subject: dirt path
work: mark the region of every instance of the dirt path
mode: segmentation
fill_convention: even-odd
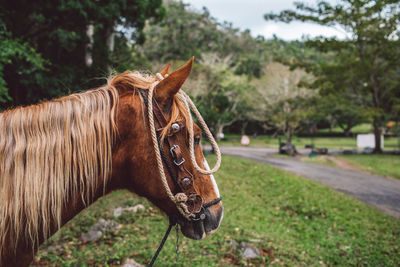
[[[344,169],[346,169],[356,171],[367,173],[369,172],[367,172],[362,170],[350,164],[346,161],[336,157],[331,156],[327,156],[327,158],[337,165],[337,167]]]
[[[348,194],[362,201],[383,211],[388,214],[400,219],[400,181],[395,179],[387,178],[354,170],[302,162],[295,159],[275,157],[270,156],[277,152],[277,149],[265,148],[243,147],[233,147],[223,146],[220,151],[224,154],[234,155],[272,165],[284,170],[298,174],[315,181],[317,181],[334,189]]]

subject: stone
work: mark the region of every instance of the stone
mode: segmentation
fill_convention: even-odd
[[[114,217],[119,217],[121,216],[124,209],[122,207],[118,207],[114,209],[113,213]]]
[[[145,211],[145,209],[144,205],[140,204],[138,204],[133,207],[129,207],[124,210],[130,211],[136,213],[140,211]]]
[[[98,239],[102,237],[103,233],[100,231],[91,230],[86,233],[83,233],[81,236],[81,240],[84,242],[93,241],[93,242],[98,240]]]
[[[81,235],[81,239],[83,242],[94,241],[95,241],[102,237],[103,233],[106,232],[112,232],[118,230],[121,226],[117,222],[110,220],[106,220],[102,218],[100,220],[93,225],[92,226],[88,232],[84,233]]]
[[[245,242],[241,242],[240,245],[241,252],[242,254],[242,258],[245,259],[251,259],[255,258],[259,256],[261,256],[260,250],[256,247],[250,244]]]
[[[122,208],[123,207],[118,207],[113,210],[113,213],[114,217],[119,217],[121,216],[123,212],[131,212],[136,213],[140,211],[145,211],[145,209],[144,205],[140,204],[138,204],[132,207]]]
[[[95,231],[112,232],[119,229],[120,228],[120,224],[114,221],[110,220],[106,220],[102,218],[92,226],[90,230]]]
[[[236,240],[230,239],[226,241],[229,246],[236,250],[237,249],[239,248],[239,244]]]
[[[135,260],[131,259],[128,258],[128,260],[127,258],[121,266],[122,267],[145,267],[145,266],[136,262]]]

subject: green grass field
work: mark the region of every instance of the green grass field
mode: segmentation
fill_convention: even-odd
[[[316,137],[312,138],[298,137],[293,137],[292,142],[297,148],[303,148],[307,144],[312,144],[319,148],[324,147],[332,149],[357,149],[356,137]],[[251,141],[249,146],[274,147],[279,147],[279,140],[266,135],[262,135],[255,138],[250,136]],[[240,146],[240,135],[235,135],[229,134],[226,139],[219,142],[220,145]],[[389,138],[385,138],[384,143],[384,150],[398,150],[398,139],[394,137]],[[284,142],[285,140],[282,136],[281,140]]]
[[[350,165],[360,170],[379,175],[389,177],[400,179],[400,155],[378,154],[359,154],[355,155],[337,155],[333,156],[346,162]],[[327,157],[323,156],[318,156],[313,158],[305,157],[301,158],[301,161],[337,167],[337,164]]]
[[[400,179],[400,155],[387,155],[385,154],[381,155],[377,155],[371,154],[373,155],[341,155],[337,157],[344,160],[348,162],[352,165],[356,167],[365,171],[388,177],[391,177],[395,178]]]
[[[201,241],[195,241],[180,237],[180,251],[179,262],[175,263],[175,238],[171,235],[155,266],[264,266],[274,263],[286,266],[396,266],[400,265],[400,221],[392,218],[348,196],[306,179],[277,169],[273,167],[237,158],[224,156],[221,169],[216,176],[224,201],[225,210],[223,222],[217,233]],[[167,226],[167,219],[146,201],[126,191],[117,191],[99,200],[61,229],[50,241],[43,245],[35,260],[34,266],[46,265],[55,266],[117,266],[126,258],[134,258],[138,263],[147,264],[154,252]],[[107,234],[100,241],[83,244],[78,237],[100,218],[113,219],[122,225],[120,230]],[[249,242],[262,251],[262,256],[250,261],[242,259],[239,252],[229,245],[230,240]],[[118,206],[131,206],[139,202],[146,206],[146,211],[128,216],[124,215],[117,219],[113,218],[112,209]],[[208,156],[212,162],[216,159],[212,156]],[[55,246],[62,245],[60,249]]]

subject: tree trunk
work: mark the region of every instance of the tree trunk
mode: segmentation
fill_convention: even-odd
[[[90,67],[93,63],[92,51],[93,47],[93,40],[94,30],[94,26],[91,22],[89,25],[87,25],[86,33],[89,40],[89,43],[86,44],[85,59],[85,63],[87,67]]]
[[[347,126],[344,130],[344,133],[347,138],[349,135],[350,135],[352,127],[353,127],[351,123],[347,124]]]
[[[343,123],[345,124],[338,123],[337,125],[343,130],[343,134],[347,137],[350,135],[351,131],[352,127],[353,129],[353,123],[351,122],[347,122],[349,123]]]
[[[381,126],[380,119],[378,118],[374,118],[373,125],[374,129],[375,141],[375,147],[373,152],[376,153],[382,153],[381,144]]]
[[[329,119],[328,117],[329,123],[329,133],[332,133],[333,131],[333,129],[336,123],[336,119],[331,116],[330,117]]]
[[[398,149],[400,152],[400,133],[399,131],[397,135],[398,139]]]
[[[221,139],[221,135],[222,137],[224,125],[222,124],[218,124],[216,128],[216,135],[215,137],[217,142],[219,142]]]
[[[114,25],[112,25],[108,27],[106,31],[106,42],[108,50],[107,52],[109,59],[109,61],[107,62],[111,63],[111,57],[114,50],[115,38],[115,34]],[[108,71],[110,72],[112,71],[112,67],[109,63],[107,66]]]
[[[291,143],[292,133],[292,131],[290,127],[289,126],[285,133],[286,138],[286,142],[289,143]]]
[[[241,130],[241,135],[244,135],[246,132],[245,131],[248,124],[248,121],[246,121],[242,123]]]

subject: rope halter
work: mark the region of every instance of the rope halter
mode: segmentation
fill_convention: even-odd
[[[210,175],[214,173],[219,169],[221,162],[221,154],[218,146],[208,127],[200,113],[188,95],[181,89],[180,89],[177,95],[178,98],[186,109],[188,114],[189,121],[188,125],[189,139],[189,145],[190,159],[195,169],[199,172],[206,175]],[[162,160],[155,127],[153,109],[153,98],[154,90],[157,85],[164,77],[158,72],[156,76],[158,80],[150,85],[148,92],[148,116],[152,140],[156,155],[156,159],[158,168],[162,183],[168,196],[175,204],[180,213],[187,219],[190,220],[196,216],[188,209],[187,203],[188,197],[183,193],[178,193],[174,196],[168,184],[165,174]],[[191,110],[193,111],[212,146],[215,152],[217,158],[215,166],[210,170],[201,168],[196,161],[194,150],[194,136],[193,119],[191,114]]]

